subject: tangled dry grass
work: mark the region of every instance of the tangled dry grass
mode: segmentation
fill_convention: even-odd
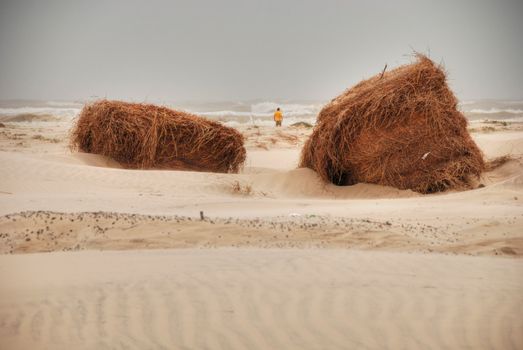
[[[417,54],[417,62],[381,73],[352,87],[326,105],[319,114],[314,131],[302,150],[301,166],[312,168],[325,180],[340,185],[349,185],[361,182],[372,183],[413,190],[422,193],[431,193],[453,188],[471,188],[485,167],[483,156],[467,131],[467,120],[457,109],[457,100],[446,84],[446,76],[442,69],[425,56]]]
[[[498,168],[515,159],[513,156],[509,155],[502,155],[504,156],[497,157],[486,162],[485,166],[485,170],[487,171],[491,171]]]
[[[147,169],[151,168],[178,169],[217,172],[238,172],[246,158],[243,136],[236,130],[215,122],[187,113],[153,105],[101,100],[85,106],[81,112],[71,133],[71,149],[108,156],[129,168]]]

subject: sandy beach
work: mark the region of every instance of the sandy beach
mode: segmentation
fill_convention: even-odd
[[[523,5],[523,1],[327,1],[273,0],[133,1],[1,0],[0,5],[0,350],[171,350],[442,350],[523,350]]]
[[[342,187],[326,184],[310,169],[296,169],[301,148],[312,129],[304,127],[239,126],[246,139],[247,163],[240,175],[160,170],[127,170],[111,159],[89,154],[71,153],[68,148],[69,121],[28,122],[6,121],[0,131],[0,342],[5,349],[83,348],[278,349],[360,348],[364,349],[431,348],[517,349],[523,347],[523,277],[523,129],[519,123],[474,123],[468,128],[487,159],[510,155],[511,160],[482,176],[480,189],[429,195],[369,184]]]
[[[0,256],[2,279],[10,281],[0,289],[1,331],[3,349],[71,348],[180,349],[365,349],[430,348],[519,349],[523,344],[522,296],[521,261],[512,259],[354,251],[343,249],[198,249],[114,252],[83,252]]]

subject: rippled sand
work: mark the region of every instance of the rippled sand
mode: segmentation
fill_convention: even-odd
[[[521,349],[523,345],[523,293],[523,261],[511,259],[371,252],[325,249],[301,250],[277,249],[187,249],[170,251],[86,252],[0,256],[0,278],[5,281],[0,288],[0,341],[5,349],[102,349],[106,348],[145,349],[395,349],[462,348],[485,349]]]

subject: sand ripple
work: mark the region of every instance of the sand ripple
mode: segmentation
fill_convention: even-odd
[[[0,290],[0,348],[63,349],[77,348],[96,349],[291,349],[442,349],[521,349],[523,345],[523,279],[523,261],[510,259],[333,250],[189,249],[172,251],[62,253],[0,256],[1,285]]]

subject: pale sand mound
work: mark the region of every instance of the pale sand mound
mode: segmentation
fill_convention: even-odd
[[[91,166],[111,168],[123,168],[123,166],[116,161],[110,158],[105,156],[87,153],[78,152],[72,155],[72,158],[78,163],[87,165]]]
[[[516,157],[523,155],[523,132],[512,132],[501,132],[486,134],[476,134],[474,138],[476,142],[488,158],[494,158],[506,155],[512,155]]]
[[[257,249],[197,250],[188,249],[174,251],[65,253],[0,256],[0,280],[10,282],[0,284],[0,349],[99,349],[112,348],[135,349],[484,349],[523,349],[522,289],[523,260],[417,255],[339,250],[264,250]]]
[[[242,174],[216,174],[179,171],[143,171],[108,168],[108,159],[87,155],[72,157],[60,153],[0,152],[0,202],[0,215],[30,211],[45,211],[41,215],[29,212],[23,216],[0,217],[1,252],[31,252],[68,249],[120,249],[217,246],[300,247],[315,246],[413,251],[520,256],[523,252],[523,195],[522,132],[500,132],[496,136],[478,134],[477,138],[488,158],[510,149],[516,159],[483,175],[481,182],[485,187],[476,190],[428,196],[381,186],[365,184],[341,187],[323,183],[316,173],[308,169],[294,169],[299,150],[283,149],[249,152],[246,172]],[[114,212],[141,214],[141,218],[134,228],[118,218]],[[100,212],[108,217],[102,224],[94,217],[85,217],[85,212]],[[50,211],[56,212],[66,223],[58,225],[49,220]],[[189,221],[199,218],[200,210],[215,223]],[[169,220],[156,224],[158,216],[166,216]],[[217,239],[216,232],[222,234],[223,239]],[[175,215],[185,219],[176,221]]]

